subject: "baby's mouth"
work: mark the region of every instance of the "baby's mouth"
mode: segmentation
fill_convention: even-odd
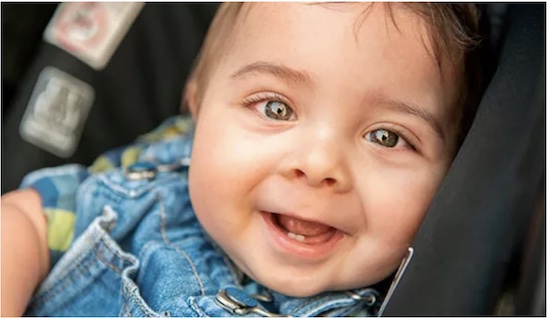
[[[337,231],[335,228],[318,222],[309,221],[286,215],[270,213],[270,216],[274,225],[278,227],[281,231],[286,232],[286,237],[305,244],[320,244],[325,243],[331,240]]]

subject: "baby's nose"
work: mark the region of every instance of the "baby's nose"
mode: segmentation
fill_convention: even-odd
[[[287,156],[283,169],[286,176],[293,179],[302,180],[312,187],[331,187],[337,192],[342,192],[349,191],[353,182],[349,171],[348,161],[346,155],[345,143],[335,135],[318,134],[312,136],[306,137],[301,140]]]

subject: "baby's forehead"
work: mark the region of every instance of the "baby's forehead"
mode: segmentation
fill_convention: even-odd
[[[235,24],[243,26],[234,28],[234,35],[248,37],[249,30],[264,26],[269,20],[269,15],[279,15],[278,21],[292,21],[293,17],[299,15],[301,11],[311,8],[317,8],[340,14],[349,17],[348,21],[342,21],[342,23],[349,23],[349,31],[354,33],[353,40],[358,43],[362,41],[361,30],[366,27],[373,27],[372,20],[378,21],[377,27],[382,35],[395,31],[402,38],[413,37],[420,43],[432,62],[439,70],[441,76],[448,76],[443,73],[449,73],[454,77],[462,71],[456,68],[457,63],[450,61],[451,52],[443,48],[440,40],[444,31],[427,18],[422,5],[402,3],[346,3],[342,2],[332,3],[244,3],[236,16]],[[277,25],[269,25],[273,28],[280,27]],[[316,25],[309,25],[310,28],[316,28]],[[302,27],[308,29],[308,24]],[[318,39],[322,41],[323,37]]]
[[[381,32],[392,30],[396,30],[401,33],[408,33],[406,32],[400,32],[411,28],[411,20],[418,35],[418,40],[421,41],[427,53],[432,56],[435,64],[441,67],[443,58],[437,47],[438,29],[434,26],[430,25],[423,17],[421,11],[416,8],[419,6],[414,6],[401,3],[368,3],[358,2],[346,3],[342,2],[332,3],[244,3],[239,9],[236,19],[235,24],[245,26],[242,28],[235,28],[234,31],[243,34],[248,34],[247,29],[256,28],[259,24],[263,25],[266,23],[264,18],[274,14],[284,16],[286,20],[292,20],[292,17],[309,8],[319,8],[333,12],[340,13],[345,16],[351,17],[350,31],[354,33],[354,38],[357,42],[361,41],[360,31],[364,26],[368,19],[375,19],[382,22],[383,26]],[[403,18],[406,18],[407,23],[403,24]],[[273,25],[272,28],[277,28],[277,25]]]
[[[458,60],[462,60],[465,48],[475,44],[465,31],[471,28],[460,21],[458,15],[466,15],[459,10],[453,9],[452,5],[448,5],[429,3],[406,3],[398,2],[384,3],[362,2],[324,2],[302,3],[252,3],[243,3],[239,8],[234,24],[241,24],[246,23],[247,27],[254,27],[254,24],[263,23],[262,17],[280,11],[284,10],[284,14],[290,18],[293,14],[297,14],[297,10],[287,10],[283,8],[316,7],[353,16],[354,20],[351,28],[356,35],[356,40],[360,40],[358,34],[367,19],[374,17],[383,17],[384,24],[387,29],[396,29],[401,32],[411,25],[402,25],[402,18],[406,17],[408,21],[412,20],[416,29],[422,29],[420,40],[428,53],[433,59],[435,64],[441,69],[448,68]]]

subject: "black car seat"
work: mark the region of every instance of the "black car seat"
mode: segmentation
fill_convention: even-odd
[[[535,4],[509,4],[504,17],[502,34],[493,57],[496,68],[477,111],[473,124],[425,218],[413,244],[415,252],[383,315],[429,316],[468,315],[545,315],[545,144],[546,93],[545,70],[545,3]]]
[[[32,62],[28,67],[9,104],[2,106],[2,193],[17,188],[23,176],[31,171],[42,167],[73,163],[91,164],[93,160],[106,150],[132,142],[137,136],[152,130],[165,119],[179,112],[183,85],[218,5],[214,3],[147,3],[141,9],[105,67],[97,70],[68,52],[45,41],[40,41]],[[33,92],[40,84],[40,75],[52,68],[58,74],[71,76],[73,80],[84,83],[91,88],[93,102],[86,118],[81,121],[82,131],[73,135],[81,135],[74,150],[63,153],[30,143],[20,135],[20,126],[28,105],[33,102]],[[15,4],[10,7],[2,7],[14,13],[43,10],[44,14],[33,14],[43,19],[43,15],[51,15],[51,5],[39,4]],[[21,10],[17,6],[33,6],[34,10]],[[3,67],[3,81],[9,79],[4,71]],[[11,16],[12,25],[18,21]],[[20,22],[29,21],[22,16]],[[4,60],[4,65],[13,62]],[[41,26],[37,23],[27,26]],[[41,35],[45,30],[38,30]],[[25,31],[25,35],[33,32]]]
[[[414,241],[414,255],[392,295],[388,296],[384,315],[424,316],[512,314],[544,314],[545,306],[545,105],[545,4],[482,4],[488,18],[496,16],[489,29],[492,51],[484,66],[491,72],[486,91],[477,111],[473,124]],[[23,175],[34,169],[71,162],[88,164],[105,150],[131,142],[136,136],[152,129],[164,119],[178,112],[183,83],[217,5],[213,4],[148,4],[144,6],[106,67],[99,71],[57,47],[44,42],[2,120],[2,192],[16,188]],[[91,85],[95,92],[95,98],[76,151],[67,158],[60,158],[23,140],[19,134],[19,126],[39,76],[45,67],[52,65]]]

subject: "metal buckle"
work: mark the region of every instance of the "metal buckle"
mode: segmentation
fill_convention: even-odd
[[[225,309],[235,315],[243,316],[249,313],[253,313],[261,316],[268,317],[280,317],[282,316],[267,311],[259,307],[258,301],[241,290],[237,288],[233,287],[229,287],[219,291],[216,296],[216,302]]]
[[[149,162],[137,162],[127,167],[125,173],[128,180],[136,181],[137,180],[149,180],[155,178],[157,173],[157,170],[155,165]]]
[[[362,301],[366,303],[368,306],[372,306],[376,303],[377,299],[377,298],[374,294],[370,294],[363,296],[356,293],[355,292],[347,291],[346,293],[353,299],[358,301]]]
[[[128,166],[125,170],[125,174],[127,179],[132,181],[143,180],[147,180],[154,179],[158,173],[175,171],[189,165],[189,159],[182,159],[182,161],[172,164],[161,164],[157,165],[153,163],[145,161],[137,162]]]

